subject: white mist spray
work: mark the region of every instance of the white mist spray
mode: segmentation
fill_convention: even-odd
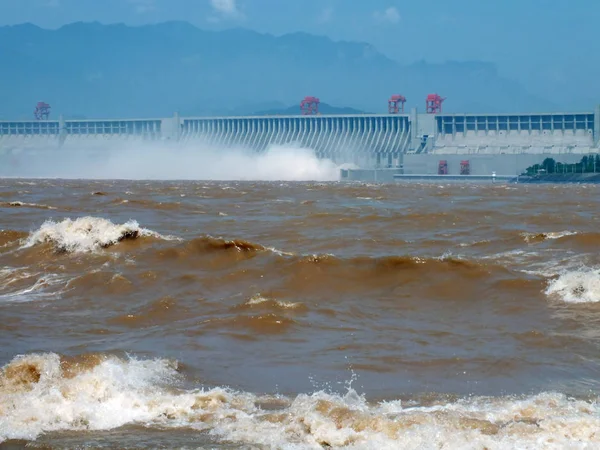
[[[293,145],[271,146],[261,153],[242,148],[219,148],[199,141],[176,145],[164,142],[118,141],[94,141],[86,140],[68,142],[61,148],[43,148],[38,146],[14,154],[9,165],[5,165],[0,175],[14,177],[36,177],[92,179],[209,180],[319,181],[337,181],[340,177],[340,167],[330,159],[319,159],[313,150]]]

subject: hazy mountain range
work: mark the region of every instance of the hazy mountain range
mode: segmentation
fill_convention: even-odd
[[[55,30],[46,30],[30,24],[0,27],[0,118],[30,118],[37,100],[52,104],[54,117],[60,112],[67,117],[168,117],[176,111],[183,115],[240,114],[299,112],[299,102],[305,95],[317,96],[325,103],[343,108],[327,110],[326,104],[322,112],[342,112],[349,108],[359,111],[386,112],[389,95],[399,93],[408,97],[407,108],[416,106],[423,111],[426,94],[434,92],[446,97],[445,110],[451,112],[507,112],[561,109],[561,106],[532,95],[520,83],[501,77],[493,64],[479,61],[432,64],[424,62],[402,65],[386,57],[369,44],[358,42],[335,42],[327,38],[301,33],[276,36],[240,29],[217,32],[201,30],[185,22],[170,22],[138,27],[92,23],[74,23]]]

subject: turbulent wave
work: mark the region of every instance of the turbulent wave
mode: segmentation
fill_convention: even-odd
[[[0,203],[0,205],[2,205],[10,207],[20,207],[29,208],[44,209],[53,210],[58,208],[47,205],[34,203],[30,203],[19,201],[11,201],[13,202],[4,203],[4,204]]]
[[[600,410],[597,402],[571,399],[557,392],[525,397],[476,397],[449,402],[441,398],[426,402],[393,400],[372,404],[351,388],[343,395],[320,391],[291,397],[260,395],[220,388],[182,389],[178,363],[161,359],[147,360],[92,354],[74,358],[65,358],[53,353],[18,356],[2,368],[0,375],[0,442],[16,439],[34,440],[44,433],[59,431],[108,430],[134,424],[150,427],[193,429],[230,442],[248,445],[262,445],[271,448],[366,448],[370,449],[415,448],[440,448],[449,445],[453,448],[571,448],[599,444]]]
[[[252,258],[260,254],[269,252],[276,255],[285,256],[290,256],[294,254],[281,251],[274,248],[266,247],[260,244],[241,239],[228,239],[209,236],[201,236],[184,242],[181,244],[164,249],[160,249],[147,256],[152,262],[155,258],[162,263],[164,262],[173,263],[177,262],[187,264],[204,257],[211,257],[216,254],[223,256],[224,260],[233,262],[241,259]]]
[[[266,251],[267,248],[259,244],[253,243],[245,240],[239,239],[228,240],[223,238],[216,238],[209,236],[193,239],[186,247],[191,248],[197,251],[205,251],[234,250],[238,252],[247,252],[249,253]]]
[[[260,294],[256,294],[249,299],[241,305],[241,308],[251,308],[259,306],[262,307],[271,307],[277,309],[300,309],[304,306],[302,304],[294,302],[287,302],[274,299],[264,296]]]
[[[58,222],[48,220],[22,240],[22,249],[49,242],[56,251],[70,253],[89,253],[113,246],[124,240],[150,237],[166,241],[183,241],[156,248],[148,248],[144,258],[147,264],[182,264],[194,267],[194,261],[210,258],[209,267],[215,267],[215,254],[220,255],[218,260],[222,267],[262,254],[269,254],[277,258],[264,260],[263,264],[274,264],[268,270],[288,279],[290,287],[304,292],[307,288],[300,283],[302,279],[326,290],[328,286],[335,286],[343,292],[350,290],[360,291],[375,286],[394,286],[401,282],[411,283],[415,273],[420,276],[435,277],[436,283],[445,283],[455,275],[469,280],[514,278],[513,264],[514,255],[509,258],[504,254],[482,258],[461,258],[446,254],[440,257],[419,257],[410,255],[373,257],[363,256],[341,257],[328,254],[318,255],[309,255],[283,251],[247,240],[219,238],[206,235],[185,241],[171,236],[165,236],[142,227],[134,219],[118,225],[105,218],[87,216],[74,219],[68,218]],[[570,303],[600,302],[600,270],[563,268],[556,264],[544,270],[523,271],[550,279],[544,293],[551,298],[557,298]],[[550,239],[596,239],[592,236],[566,231],[557,233],[521,234],[528,243]],[[40,273],[39,280],[23,287],[23,293],[43,290],[51,278]],[[1,231],[0,244],[7,245],[13,240],[22,237],[22,232]]]
[[[341,280],[345,278],[348,288],[359,284],[366,283],[364,287],[375,282],[380,283],[388,278],[391,283],[399,280],[393,277],[400,273],[412,274],[417,273],[425,275],[438,275],[440,279],[451,274],[472,278],[485,278],[491,275],[506,275],[510,273],[509,269],[491,262],[465,259],[446,255],[438,257],[422,257],[407,255],[374,257],[366,256],[340,257],[329,254],[302,254],[266,247],[260,244],[240,239],[228,239],[207,236],[196,238],[172,247],[153,250],[145,255],[148,262],[163,264],[193,264],[208,258],[214,263],[216,255],[224,264],[265,255],[260,267],[264,267],[267,272],[284,277],[291,276],[304,277],[306,281],[313,280],[318,287],[328,277]]]
[[[0,271],[0,304],[9,303],[20,303],[44,298],[57,297],[64,286],[66,282],[66,277],[56,274],[48,273],[30,272],[25,268],[13,269],[15,268],[2,268]]]
[[[51,243],[56,250],[69,253],[78,252],[91,252],[102,248],[106,248],[126,239],[135,239],[141,237],[153,237],[161,239],[170,239],[148,229],[140,227],[137,221],[132,220],[122,224],[115,224],[107,219],[87,216],[73,220],[68,218],[58,222],[48,220],[37,230],[29,235],[22,248],[32,247],[37,244],[46,243]]]
[[[526,232],[521,234],[526,243],[532,243],[542,241],[549,239],[560,239],[564,237],[575,235],[578,233],[574,231],[565,230],[560,232],[554,232],[532,233]]]
[[[563,271],[560,275],[550,281],[545,293],[552,298],[556,298],[568,303],[595,303],[600,302],[600,269],[582,268]]]

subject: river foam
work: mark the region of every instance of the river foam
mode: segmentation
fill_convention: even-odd
[[[595,303],[600,302],[600,269],[584,268],[566,270],[561,273],[555,278],[549,281],[548,286],[545,293],[552,298],[556,298],[567,303]]]
[[[151,230],[140,227],[137,221],[131,220],[121,224],[115,224],[107,219],[87,216],[74,219],[67,218],[59,222],[48,220],[43,223],[39,229],[31,233],[24,243],[23,248],[31,247],[37,244],[48,242],[53,244],[56,250],[69,253],[80,252],[91,252],[114,245],[125,239],[135,239],[141,237],[151,237],[169,240],[176,238],[168,236],[163,236]]]
[[[56,431],[108,430],[134,424],[153,427],[194,429],[226,441],[275,448],[300,449],[342,448],[363,449],[421,448],[440,448],[444,447],[473,449],[534,448],[585,448],[590,445],[600,445],[600,410],[596,402],[572,399],[558,393],[546,393],[525,397],[483,397],[465,398],[450,402],[441,399],[422,404],[397,400],[371,403],[351,388],[343,395],[322,391],[290,397],[261,395],[216,387],[183,390],[177,362],[161,359],[124,359],[106,355],[89,355],[68,359],[52,353],[17,356],[2,368],[0,376],[0,442],[13,439],[33,440],[45,433]]]

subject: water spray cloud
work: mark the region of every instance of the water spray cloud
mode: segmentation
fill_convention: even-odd
[[[167,143],[145,142],[109,142],[93,143],[84,141],[80,143],[71,142],[61,148],[32,148],[19,152],[12,151],[10,156],[3,155],[9,162],[5,164],[0,175],[14,177],[36,177],[92,179],[207,180],[321,181],[335,181],[339,179],[341,167],[331,160],[318,158],[313,150],[292,145],[270,146],[266,151],[257,153],[243,148],[221,148],[198,142],[175,145]]]

